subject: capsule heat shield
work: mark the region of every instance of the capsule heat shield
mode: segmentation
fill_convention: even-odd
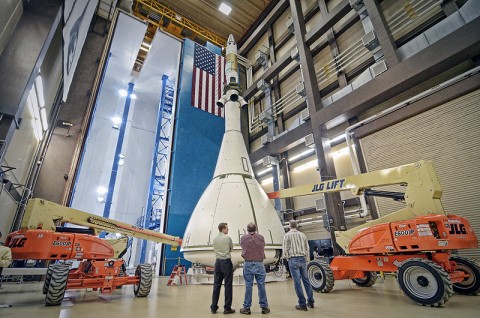
[[[244,175],[234,174],[220,176],[212,180],[196,206],[186,229],[183,241],[182,250],[186,259],[192,262],[210,266],[214,266],[215,260],[212,243],[214,238],[218,235],[218,224],[222,222],[228,223],[229,229],[229,236],[233,239],[234,248],[232,255],[232,261],[235,267],[242,261],[240,242],[241,236],[247,233],[246,227],[249,222],[254,222],[257,226],[258,232],[264,236],[266,245],[265,250],[266,258],[264,263],[274,263],[278,257],[277,250],[281,250],[284,232],[283,227],[272,205],[267,196],[256,180]]]

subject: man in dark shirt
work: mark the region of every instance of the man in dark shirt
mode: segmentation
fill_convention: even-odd
[[[257,229],[255,224],[251,222],[247,226],[248,233],[241,237],[242,256],[245,260],[243,270],[243,272],[246,288],[243,307],[240,311],[240,313],[249,315],[251,314],[252,294],[254,277],[257,282],[259,301],[262,312],[262,314],[268,314],[270,311],[268,304],[265,287],[265,279],[266,275],[265,268],[262,261],[266,258],[264,253],[265,243],[264,237],[256,232]]]

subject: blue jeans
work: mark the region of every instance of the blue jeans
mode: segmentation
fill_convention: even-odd
[[[308,302],[314,303],[313,295],[313,291],[307,275],[306,261],[305,257],[291,257],[288,261],[291,277],[292,275],[294,282],[295,291],[297,295],[299,305],[303,307],[306,306],[306,300],[303,292],[302,285],[302,281],[307,295]]]
[[[265,308],[268,307],[268,303],[266,294],[265,283],[265,276],[266,278],[265,268],[262,262],[244,262],[243,273],[246,287],[243,308],[250,308],[252,304],[252,297],[253,285],[254,277],[257,283],[259,302],[261,308]]]

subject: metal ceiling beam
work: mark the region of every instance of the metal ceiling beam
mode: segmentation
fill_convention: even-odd
[[[464,26],[408,59],[399,63],[381,75],[354,91],[315,113],[310,115],[318,124],[326,123],[329,128],[337,125],[384,101],[404,92],[433,77],[455,66],[480,54],[480,33],[476,31],[480,29],[480,18],[476,18]],[[268,155],[274,155],[285,151],[289,146],[312,132],[312,127],[309,120],[288,133],[277,138],[262,148],[250,154],[251,162],[255,162]]]
[[[344,0],[322,19],[316,28],[307,33],[304,38],[306,42],[311,44],[323,34],[318,32],[325,32],[338,22],[344,15],[351,10],[348,0]],[[244,92],[243,97],[248,100],[250,98],[257,92],[257,82],[261,80],[269,81],[279,74],[292,60],[288,53],[278,59],[278,60],[275,64],[271,66],[267,72],[266,72],[249,87]],[[244,54],[249,51],[244,49],[241,54]],[[264,34],[262,33],[258,34],[258,39]],[[264,26],[265,32],[266,30],[266,26]]]
[[[243,43],[239,45],[238,53],[243,56],[256,44],[265,33],[269,27],[287,8],[289,4],[287,0],[280,0],[278,4],[270,12],[264,20],[250,35]]]
[[[480,17],[477,18],[404,61],[397,64],[376,78],[336,101],[327,107],[310,116],[321,124],[326,124],[328,128],[336,126],[378,104],[412,88],[431,78],[444,72],[464,61],[472,58],[480,54]]]
[[[286,151],[292,148],[296,145],[302,143],[305,136],[305,131],[312,131],[311,125],[311,121],[307,121],[297,127],[278,137],[266,145],[257,150],[250,154],[250,159],[253,165],[258,164],[265,157],[271,155],[276,155]]]
[[[196,35],[203,38],[220,47],[226,47],[226,39],[217,35],[214,33],[202,27],[189,19],[184,17],[172,10],[153,0],[136,0],[135,2],[134,9],[135,15],[143,19],[147,19],[150,23],[159,27],[163,26],[159,22],[152,19],[149,15],[145,17],[141,12],[140,7],[141,7],[148,12],[153,12],[159,16],[160,22],[165,17],[174,22],[182,27],[191,31]],[[177,34],[171,33],[167,27],[163,29],[177,37]],[[181,16],[181,20],[177,18]]]
[[[354,131],[356,138],[361,138],[393,125],[428,110],[457,98],[465,95],[480,88],[480,72],[470,77],[454,84],[439,91],[434,94],[425,97],[384,116],[381,117],[372,122],[357,128]]]
[[[391,34],[387,29],[387,24],[383,15],[383,14],[379,8],[378,1],[376,0],[364,0],[364,4],[369,16],[378,39],[384,55],[387,66],[391,67],[400,62],[400,58],[396,50],[397,46]]]
[[[348,0],[344,0],[338,4],[332,11],[325,15],[317,25],[305,35],[305,40],[307,45],[311,45],[326,32],[331,28],[351,10],[351,7]]]
[[[290,54],[285,54],[280,58],[258,79],[248,88],[244,91],[243,96],[246,100],[250,99],[258,90],[257,83],[262,79],[266,81],[269,81],[273,79],[293,61]]]

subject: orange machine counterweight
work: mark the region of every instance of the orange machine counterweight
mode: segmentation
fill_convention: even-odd
[[[85,234],[69,233],[61,233],[48,230],[21,230],[12,233],[8,236],[5,245],[11,248],[13,259],[27,259],[50,260],[70,260],[75,259],[79,260],[88,259],[105,259],[114,257],[114,251],[111,245],[104,240],[97,237]]]

